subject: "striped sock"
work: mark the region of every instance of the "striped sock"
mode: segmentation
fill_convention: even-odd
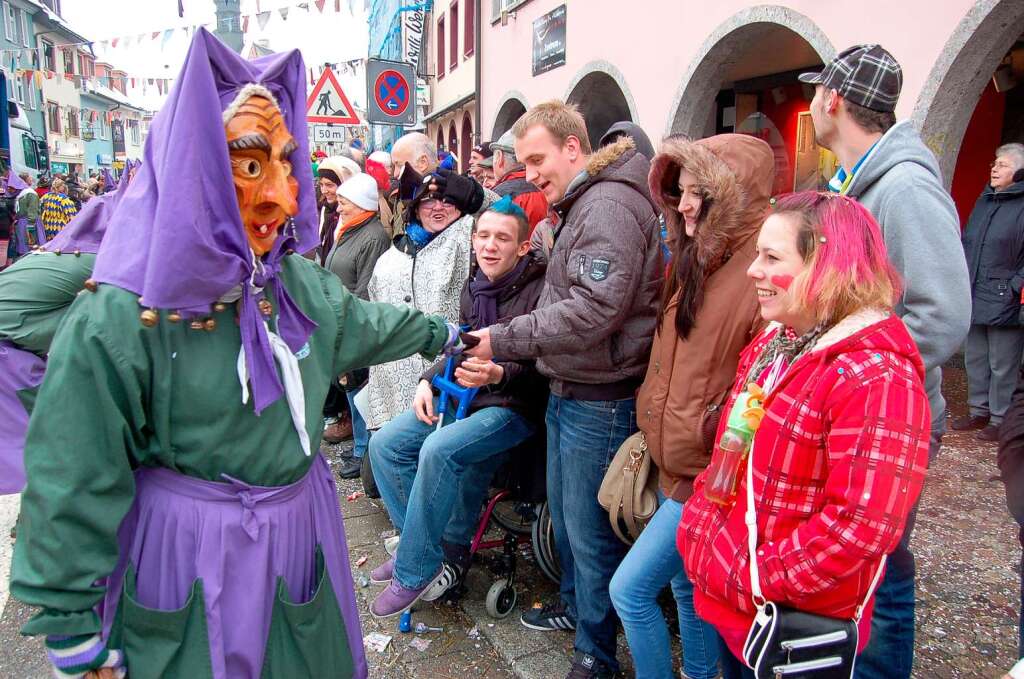
[[[103,667],[117,667],[121,665],[119,652],[108,650],[98,634],[69,636],[59,635],[47,636],[45,642],[48,658],[54,667],[57,679],[80,678],[88,672]]]

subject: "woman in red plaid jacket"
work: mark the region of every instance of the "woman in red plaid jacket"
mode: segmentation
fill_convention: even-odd
[[[902,321],[891,312],[901,284],[888,259],[878,225],[867,210],[848,197],[808,192],[779,198],[757,237],[757,256],[747,273],[754,279],[762,314],[772,324],[744,350],[725,413],[743,396],[740,410],[753,435],[753,486],[757,520],[759,583],[765,599],[825,616],[850,619],[865,597],[884,556],[896,547],[926,475],[930,416],[921,357]],[[746,467],[742,461],[736,471],[737,484],[723,492],[709,477],[725,458],[717,447],[711,465],[697,478],[677,531],[677,543],[694,587],[696,612],[717,628],[724,641],[722,660],[726,678],[754,676],[738,659],[756,610],[752,599],[746,527]],[[763,409],[743,410],[753,382],[764,388]],[[860,622],[860,651],[867,644],[873,601],[869,603]],[[731,418],[723,417],[717,434],[721,438]]]

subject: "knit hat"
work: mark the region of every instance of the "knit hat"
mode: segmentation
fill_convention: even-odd
[[[357,163],[349,158],[342,156],[332,156],[320,162],[317,173],[319,177],[326,178],[336,184],[340,185],[344,182],[342,170],[348,171],[353,176],[362,172]]]
[[[376,212],[379,208],[379,198],[377,182],[370,175],[361,173],[355,175],[343,183],[337,191],[337,196],[348,200],[363,209]]]

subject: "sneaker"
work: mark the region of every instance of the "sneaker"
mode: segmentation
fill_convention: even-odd
[[[421,598],[425,601],[434,601],[442,596],[450,589],[459,583],[461,575],[461,571],[456,566],[446,561],[442,563],[442,572],[435,580]]]
[[[994,442],[999,440],[999,425],[990,423],[976,433],[974,437],[978,440],[988,442]]]
[[[616,672],[612,671],[599,661],[592,655],[576,651],[574,655],[572,666],[569,672],[566,676],[566,679],[612,679],[616,676]]]
[[[354,479],[359,477],[361,472],[362,462],[362,458],[348,457],[349,458],[342,457],[338,469],[338,476],[342,479]]]
[[[345,416],[330,424],[323,430],[323,439],[329,443],[339,443],[352,437],[352,425],[349,417]]]
[[[958,431],[963,431],[968,430],[981,429],[989,424],[989,416],[973,415],[968,414],[954,419],[951,423],[951,429]]]
[[[370,612],[376,618],[381,619],[396,616],[413,607],[443,574],[443,570],[424,587],[416,589],[409,589],[402,586],[398,581],[393,579],[390,583],[376,598],[371,605]]]
[[[521,615],[521,623],[527,628],[540,631],[574,631],[576,627],[576,619],[569,614],[562,602],[545,605],[535,604],[533,608]]]
[[[400,535],[395,535],[384,539],[384,547],[387,554],[392,557],[396,556],[400,540]]]
[[[394,557],[391,557],[385,562],[373,570],[370,575],[370,582],[377,584],[386,584],[391,582],[393,578],[393,573],[395,562]]]

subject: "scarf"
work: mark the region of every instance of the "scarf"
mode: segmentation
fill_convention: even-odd
[[[413,243],[416,247],[417,252],[431,242],[441,232],[433,233],[428,231],[417,222],[412,222],[406,226],[406,235]]]
[[[831,326],[824,324],[819,324],[804,334],[799,336],[789,327],[781,328],[768,343],[748,372],[748,381],[758,381],[765,369],[779,361],[783,363],[783,372],[801,356],[811,350],[816,342]]]
[[[528,263],[528,257],[522,257],[514,268],[494,281],[489,280],[481,269],[477,269],[476,276],[469,282],[469,289],[473,299],[472,313],[473,329],[480,329],[488,327],[496,323],[498,318],[497,309],[497,299],[505,290],[517,281],[525,270]]]
[[[353,218],[343,223],[339,223],[334,234],[334,242],[337,243],[343,234],[370,221],[377,213],[369,210],[363,210]]]

